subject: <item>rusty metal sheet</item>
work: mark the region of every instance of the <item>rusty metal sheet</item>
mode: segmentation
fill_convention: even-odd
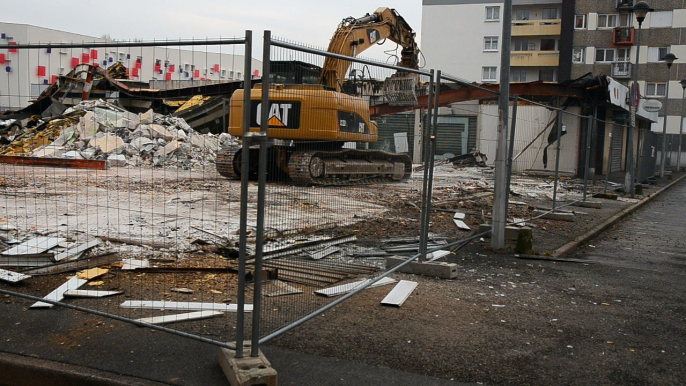
[[[33,166],[64,167],[62,168],[80,169],[107,170],[107,161],[95,160],[85,160],[71,159],[51,158],[31,157],[17,156],[0,156],[0,163]]]

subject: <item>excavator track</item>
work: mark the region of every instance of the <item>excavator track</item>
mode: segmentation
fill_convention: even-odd
[[[408,179],[412,171],[412,165],[410,157],[406,155],[390,153],[384,151],[345,149],[337,151],[297,151],[290,155],[288,166],[289,176],[296,185],[304,186],[315,185],[340,185],[397,182]]]
[[[218,173],[223,176],[230,179],[240,179],[240,172],[236,170],[236,165],[234,165],[234,161],[237,155],[239,156],[242,148],[238,146],[234,146],[230,147],[224,148],[217,153],[216,158],[216,168]]]

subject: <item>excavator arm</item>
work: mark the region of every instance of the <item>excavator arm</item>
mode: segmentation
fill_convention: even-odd
[[[416,34],[403,18],[393,9],[382,7],[372,13],[360,18],[346,18],[340,23],[329,44],[328,52],[354,57],[358,55],[375,44],[382,43],[386,38],[402,46],[401,57],[399,66],[407,68],[417,69],[419,62],[419,49],[415,41]],[[340,92],[341,79],[344,79],[350,65],[350,61],[326,57],[319,83]]]

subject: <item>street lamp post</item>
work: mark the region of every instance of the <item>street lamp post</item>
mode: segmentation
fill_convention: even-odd
[[[666,157],[666,133],[668,113],[669,90],[669,86],[671,71],[671,67],[674,61],[678,59],[673,53],[669,53],[665,55],[664,59],[668,68],[666,88],[666,92],[665,109],[663,121],[662,143],[661,150],[661,159],[660,178],[664,178],[665,165]]]
[[[654,10],[644,1],[639,1],[633,6],[632,10],[636,17],[639,26],[638,27],[636,51],[636,61],[633,73],[633,91],[630,109],[631,117],[627,142],[627,172],[625,176],[625,191],[630,193],[631,198],[635,198],[635,184],[634,171],[635,167],[633,139],[636,126],[636,110],[638,103],[638,73],[640,48],[641,28],[643,22],[648,12]]]
[[[681,147],[683,130],[684,112],[684,106],[686,99],[686,79],[681,79],[680,83],[682,87],[682,103],[681,114],[680,118],[681,118],[680,124],[679,137],[678,141],[679,141],[677,157],[677,167],[676,171],[679,172],[681,168],[680,162],[681,160],[681,152],[682,148]]]

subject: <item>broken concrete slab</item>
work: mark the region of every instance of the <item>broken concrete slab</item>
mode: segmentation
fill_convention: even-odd
[[[551,220],[566,221],[572,222],[575,221],[575,215],[572,213],[552,212],[540,210],[534,210],[532,214],[534,217],[538,217]]]
[[[153,142],[150,138],[144,137],[140,137],[133,139],[130,143],[131,146],[140,151],[140,150],[144,149],[145,145],[152,144]]]
[[[158,150],[155,154],[157,156],[164,158],[168,155],[180,148],[182,146],[181,142],[177,141],[178,140],[173,140]]]
[[[251,354],[250,342],[244,342],[243,358],[236,358],[236,351],[221,348],[219,354],[219,362],[221,367],[231,386],[278,386],[278,376],[276,370],[272,368],[271,364],[259,349],[257,357],[252,357]]]
[[[99,123],[98,125],[94,112],[88,111],[84,116],[80,118],[78,127],[77,132],[80,138],[91,138],[95,136],[99,129]]]
[[[168,129],[164,126],[157,124],[152,124],[147,125],[151,135],[151,139],[163,139],[166,141],[171,141],[177,137],[177,133],[173,131]]]
[[[107,162],[108,162],[110,167],[122,167],[126,166],[127,162],[127,160],[125,156],[121,154],[117,155],[113,154],[109,156],[108,155]]]
[[[115,135],[107,134],[100,138],[95,139],[90,141],[89,144],[90,147],[96,147],[100,149],[104,153],[111,153],[116,151],[122,148],[124,144],[123,140]]]
[[[457,265],[453,263],[439,262],[427,262],[421,263],[414,261],[399,269],[399,272],[409,273],[432,277],[435,277],[445,279],[452,279],[457,277]],[[388,256],[386,259],[386,268],[390,269],[406,261],[407,257],[397,256]]]
[[[31,153],[31,156],[36,157],[59,157],[66,152],[65,148],[61,146],[55,146],[49,145],[38,149]]]

